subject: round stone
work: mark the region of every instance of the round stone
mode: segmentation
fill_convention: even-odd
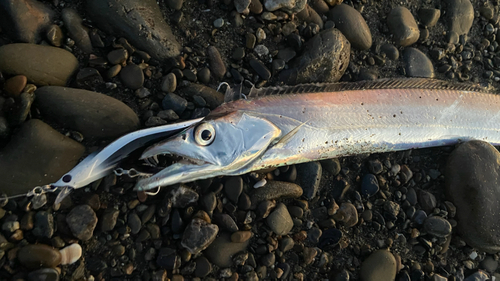
[[[120,72],[120,80],[121,78],[123,84],[127,87],[134,90],[138,89],[142,87],[144,82],[144,74],[142,70],[138,65],[131,63],[124,67]]]
[[[420,35],[418,26],[412,14],[407,8],[403,7],[397,7],[392,9],[388,16],[387,21],[388,26],[392,33],[394,37],[395,42],[399,45],[405,47],[410,45],[418,41]]]
[[[4,89],[4,93],[11,97],[18,97],[26,86],[27,82],[27,80],[26,76],[22,75],[17,75],[13,77],[6,80],[4,86],[3,91]]]
[[[266,222],[273,232],[279,235],[285,235],[289,233],[293,227],[293,221],[286,207],[283,203],[279,203],[273,211],[269,215],[266,219]]]
[[[352,47],[361,50],[366,50],[370,48],[372,44],[372,36],[369,28],[366,22],[362,16],[357,10],[350,6],[345,4],[341,4],[332,8],[327,16],[335,23],[335,27],[339,29],[349,41],[351,43]]]
[[[385,250],[378,250],[370,255],[367,259],[363,261],[360,271],[361,280],[366,281],[394,280],[396,275],[396,269],[397,265],[394,256],[389,251]]]
[[[17,257],[20,263],[27,268],[32,269],[36,269],[44,267],[49,268],[57,266],[61,263],[61,255],[58,250],[51,247],[47,245],[41,244],[30,244],[20,249],[17,254]]]

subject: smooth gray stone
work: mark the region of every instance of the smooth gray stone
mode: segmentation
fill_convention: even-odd
[[[9,44],[0,47],[0,73],[12,75],[25,75],[30,82],[39,86],[48,85],[64,86],[75,72],[78,68],[78,62],[76,58],[72,53],[60,48],[49,46],[21,43]]]
[[[395,280],[397,263],[395,258],[389,251],[385,250],[378,250],[371,254],[367,259],[363,261],[360,271],[361,280],[366,281]]]
[[[331,9],[328,15],[329,19],[335,22],[335,25],[351,43],[352,47],[361,50],[366,50],[370,48],[372,44],[372,36],[369,28],[365,20],[362,16],[357,10],[350,6],[345,4],[341,4],[336,6]]]
[[[387,18],[387,23],[390,30],[394,37],[394,41],[399,45],[405,47],[410,45],[414,43],[419,39],[420,33],[418,26],[411,12],[407,8],[400,6],[392,9]]]
[[[446,17],[448,18],[449,30],[455,32],[459,35],[463,35],[468,34],[473,22],[474,18],[474,10],[472,5],[469,0],[445,0],[447,7],[446,12],[447,10]]]
[[[34,0],[4,0],[0,2],[0,26],[3,32],[10,36],[15,42],[37,43],[42,39],[44,31],[52,22],[52,20],[55,14],[51,9],[44,4]]]
[[[62,10],[62,18],[65,26],[69,33],[71,37],[75,42],[76,45],[84,52],[88,54],[92,52],[92,46],[90,38],[87,30],[82,24],[82,19],[75,9],[70,8],[66,8]]]
[[[233,263],[232,258],[237,254],[247,249],[248,246],[251,239],[241,243],[236,243],[231,241],[231,234],[226,232],[221,232],[219,236],[211,244],[204,252],[204,254],[208,259],[212,263],[222,268],[231,267]]]
[[[31,119],[23,124],[19,131],[13,136],[11,140],[0,153],[0,188],[0,192],[4,192],[8,195],[15,195],[24,193],[36,186],[52,183],[56,181],[63,175],[74,167],[82,156],[85,149],[83,145],[61,134],[43,122],[37,119]]]
[[[410,77],[419,77],[434,78],[435,74],[433,65],[430,59],[424,53],[417,49],[413,48],[406,48],[403,54],[403,58],[405,65],[406,75]]]
[[[87,0],[87,10],[88,14],[98,27],[110,34],[116,37],[125,37],[136,47],[147,52],[155,59],[162,60],[179,55],[181,47],[175,38],[169,26],[165,21],[156,0],[143,0],[139,1],[133,0]]]
[[[54,86],[46,86],[38,89],[35,93],[37,97],[35,101],[35,105],[43,116],[60,124],[66,128],[78,131],[88,138],[102,139],[105,138],[115,138],[139,128],[140,123],[138,117],[132,109],[120,101],[106,95],[95,92],[79,89]]]

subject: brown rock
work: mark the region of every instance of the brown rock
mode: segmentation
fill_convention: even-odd
[[[47,245],[41,244],[31,244],[33,245],[28,245],[20,249],[17,254],[17,258],[22,265],[29,269],[48,268],[58,266],[61,262],[61,256],[60,252],[56,249]]]
[[[27,82],[27,80],[26,76],[22,75],[18,75],[13,77],[6,80],[4,86],[4,92],[11,97],[16,97],[20,95],[23,90],[26,86]]]

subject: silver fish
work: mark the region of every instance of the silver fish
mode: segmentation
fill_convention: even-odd
[[[454,84],[444,81],[424,79],[383,79],[385,80],[350,83],[318,84],[270,88],[251,91],[248,98],[226,103],[215,110],[201,122],[176,135],[147,149],[141,157],[145,158],[160,154],[169,154],[183,157],[187,160],[169,166],[153,176],[137,181],[136,190],[142,190],[223,175],[237,175],[268,168],[357,154],[385,152],[448,145],[472,139],[484,140],[496,145],[500,144],[500,96],[489,93],[483,88],[467,84]]]

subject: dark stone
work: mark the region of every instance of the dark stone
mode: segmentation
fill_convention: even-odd
[[[61,15],[65,27],[68,31],[70,36],[75,42],[75,43],[83,52],[88,54],[92,52],[92,46],[90,38],[86,28],[82,24],[82,19],[76,10],[69,8],[63,8]]]
[[[100,227],[101,231],[106,232],[113,230],[116,224],[119,214],[119,210],[112,208],[110,208],[105,210],[99,221],[100,221]]]
[[[186,108],[188,103],[186,99],[183,98],[178,95],[172,93],[168,93],[164,98],[162,102],[163,109],[167,110],[170,109],[174,111],[175,113],[179,115],[183,113]]]
[[[392,9],[387,18],[388,26],[394,36],[394,39],[397,44],[404,47],[411,45],[418,40],[420,35],[418,26],[412,14],[407,8],[400,6]]]
[[[122,81],[125,86],[134,90],[138,89],[142,87],[144,82],[144,74],[141,68],[135,64],[131,63],[126,66],[120,71],[120,77]]]
[[[369,28],[366,22],[362,16],[357,10],[350,6],[345,4],[341,4],[333,7],[328,14],[328,18],[334,21],[335,25],[344,35],[347,39],[351,43],[352,47],[361,50],[366,50],[370,48],[372,44],[372,36]]]
[[[231,177],[226,180],[226,181],[224,185],[224,190],[229,200],[235,204],[237,204],[239,199],[239,197],[243,190],[243,179],[240,177]]]
[[[434,69],[431,61],[424,53],[417,49],[413,48],[406,48],[403,57],[405,64],[406,75],[410,77],[417,77],[434,78],[435,74],[434,73]]]
[[[43,268],[38,270],[30,272],[28,275],[28,280],[31,281],[59,281],[59,273],[56,269],[50,268]]]
[[[392,60],[398,60],[399,56],[399,52],[397,48],[394,45],[390,44],[383,44],[380,48],[380,52],[383,53],[385,53],[387,57],[388,58]]]
[[[363,196],[370,197],[376,195],[379,190],[379,184],[376,176],[372,174],[367,174],[363,176],[361,186],[361,193]]]
[[[51,247],[47,245],[41,244],[33,244],[22,247],[17,253],[17,257],[20,263],[24,266],[29,269],[38,269],[44,267],[48,268],[58,266],[61,262],[61,255],[58,250]]]
[[[447,0],[443,2],[445,2],[447,7],[446,10],[446,15],[448,19],[449,31],[455,32],[459,35],[464,35],[468,34],[473,22],[474,16],[474,10],[472,5],[469,0]]]
[[[11,140],[0,153],[0,176],[3,180],[0,183],[0,190],[8,195],[16,195],[24,193],[36,186],[47,184],[55,182],[78,163],[83,154],[85,149],[82,145],[71,139],[59,133],[48,125],[37,119],[31,119],[23,124],[20,130],[13,136]]]
[[[89,240],[92,236],[97,223],[97,217],[95,213],[90,206],[86,205],[79,205],[72,209],[66,217],[66,221],[73,235],[77,238],[84,241]]]
[[[207,257],[210,262],[222,268],[227,268],[233,266],[233,258],[239,253],[246,250],[251,240],[250,239],[244,242],[240,243],[235,243],[231,241],[231,233],[222,232],[208,248],[204,251],[204,255]]]
[[[297,172],[299,184],[303,190],[303,194],[308,200],[313,199],[316,195],[318,191],[321,178],[322,174],[322,165],[318,162],[310,162],[306,163],[297,165]]]
[[[125,37],[136,47],[145,51],[158,60],[162,60],[179,55],[181,49],[170,28],[165,21],[156,0],[146,0],[138,2],[134,0],[91,0],[87,1],[88,14],[95,24],[103,30],[117,37]]]
[[[303,193],[303,189],[299,185],[292,183],[276,181],[269,181],[264,188],[259,188],[255,190],[251,195],[252,207],[254,208],[259,205],[260,202],[268,200],[288,198],[299,198]]]
[[[229,233],[233,233],[239,230],[239,229],[235,221],[227,214],[215,214],[214,217],[214,221],[223,229],[229,232]]]
[[[54,219],[51,213],[44,211],[40,211],[35,215],[35,219],[34,228],[32,231],[35,236],[45,238],[50,238],[53,236],[54,232]]]
[[[115,138],[131,131],[136,130],[139,126],[139,119],[133,110],[120,101],[106,95],[90,91],[77,89],[53,86],[47,86],[38,89],[35,93],[37,97],[35,103],[43,116],[60,124],[66,128],[78,131],[88,138],[102,139],[103,138]]]
[[[197,254],[202,251],[206,249],[215,239],[219,230],[218,225],[212,224],[200,219],[194,218],[186,228],[183,234],[181,245],[185,248],[192,254]]]
[[[195,260],[196,264],[196,268],[194,272],[194,275],[197,277],[204,277],[208,275],[212,270],[212,267],[209,261],[204,257],[200,257]]]
[[[209,46],[207,50],[207,56],[210,62],[210,69],[212,74],[216,80],[223,78],[226,72],[226,68],[221,56],[218,50],[215,46]]]
[[[330,229],[325,230],[320,237],[319,241],[317,246],[322,249],[324,250],[328,247],[336,246],[342,237],[342,232],[338,229],[334,228],[330,228]]]
[[[439,237],[445,237],[451,234],[452,228],[451,224],[445,219],[441,217],[437,216],[431,216],[426,218],[423,224],[424,229],[430,234]]]
[[[425,26],[428,27],[432,27],[436,24],[439,19],[441,12],[439,9],[429,8],[423,8],[418,11],[418,15],[421,23]]]
[[[202,85],[192,83],[186,87],[181,90],[183,94],[190,97],[199,96],[203,98],[207,103],[210,109],[215,109],[224,102],[224,94],[221,93],[209,87]]]
[[[251,59],[249,62],[249,63],[252,68],[261,78],[265,80],[269,80],[271,77],[271,73],[270,71],[260,60],[256,59]]]

